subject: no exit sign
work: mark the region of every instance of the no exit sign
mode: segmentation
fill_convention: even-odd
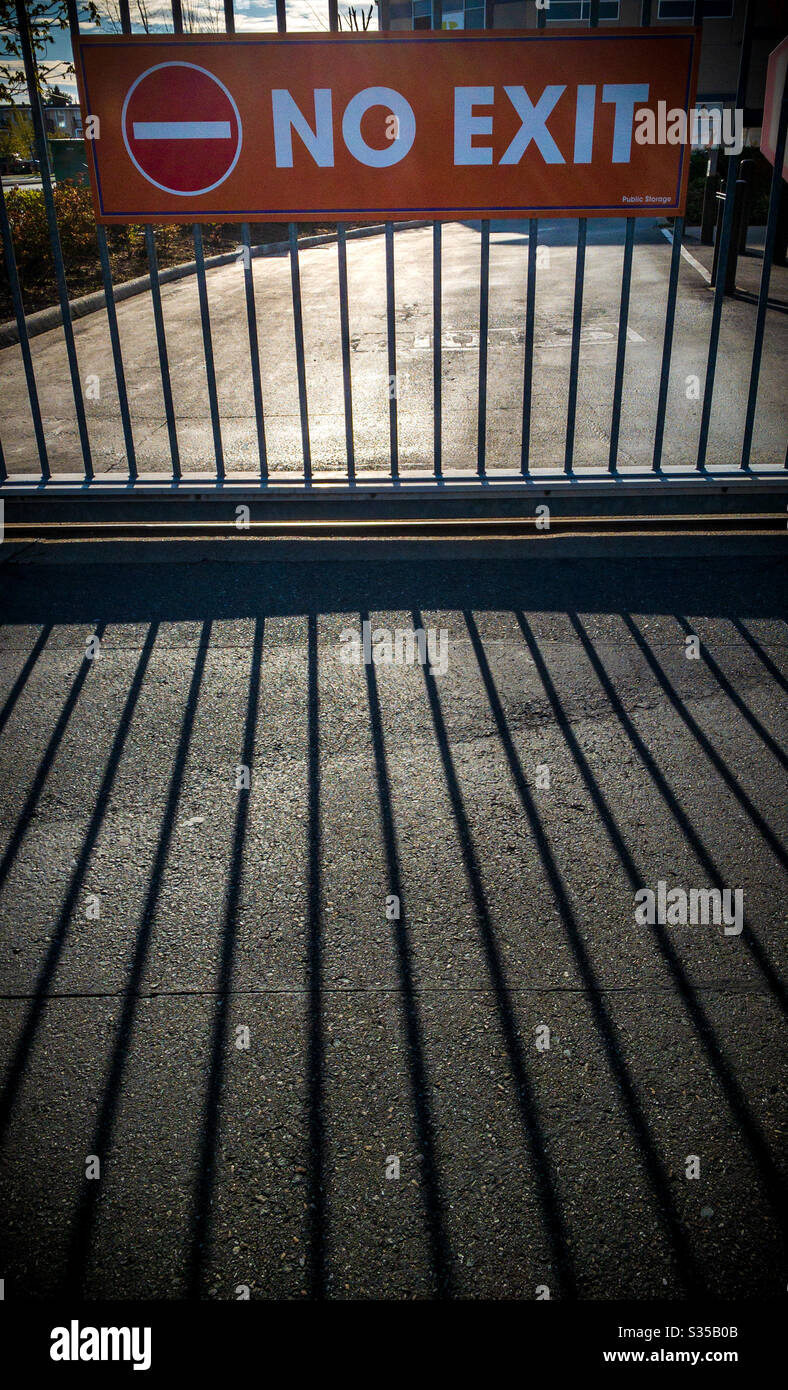
[[[97,137],[87,142],[97,216],[101,222],[290,220],[648,215],[683,212],[690,154],[686,144],[638,140],[638,116],[647,110],[688,111],[694,100],[698,52],[696,30],[648,30],[457,33],[127,36],[82,37],[77,51],[77,71],[84,114]]]

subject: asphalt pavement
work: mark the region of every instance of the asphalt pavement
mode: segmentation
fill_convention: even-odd
[[[422,558],[262,559],[240,541],[167,556],[139,543],[129,564],[105,547],[44,546],[0,554],[0,905],[2,1244],[6,1300],[80,1290],[92,1297],[239,1297],[423,1298],[442,1293],[471,1298],[783,1298],[785,1287],[784,1051],[786,723],[785,564],[774,543],[718,539],[697,556],[623,558],[609,542],[594,559],[465,558],[449,546]],[[743,889],[744,927],[637,923],[635,892],[673,886]],[[446,669],[342,660],[367,617],[375,629],[446,631]]]
[[[389,390],[397,394],[400,467],[421,469],[433,459],[433,232],[427,227],[395,231],[394,308],[397,346],[397,384],[389,381],[385,252],[383,233],[347,242],[350,343],[355,451],[358,468],[389,471]],[[538,223],[530,461],[533,467],[564,467],[577,243],[577,221],[546,219]],[[442,450],[444,467],[476,470],[480,355],[480,224],[452,223],[442,229]],[[528,244],[528,223],[509,221],[491,225],[486,436],[489,470],[520,470]],[[575,440],[575,465],[608,467],[625,223],[614,219],[588,223]],[[620,466],[651,466],[662,360],[671,247],[655,219],[637,219],[619,438]],[[316,472],[347,467],[336,244],[299,251],[311,459]],[[284,253],[252,260],[268,461],[272,473],[303,467],[289,257]],[[227,471],[259,469],[242,260],[238,262],[208,271],[208,290],[223,450]],[[714,301],[702,265],[682,257],[662,459],[665,467],[695,464]],[[181,465],[185,471],[214,468],[214,449],[196,277],[161,287]],[[172,467],[150,293],[117,304],[138,469],[168,473]],[[751,295],[724,303],[707,459],[712,466],[739,465],[757,307]],[[80,376],[96,473],[128,470],[105,310],[74,322]],[[82,460],[62,328],[52,328],[31,340],[52,472],[82,471]],[[767,317],[752,454],[753,466],[782,464],[785,453],[784,405],[788,320],[778,305]],[[0,349],[0,434],[9,472],[36,472],[38,464],[20,348]],[[773,270],[773,295],[784,300],[785,271]]]

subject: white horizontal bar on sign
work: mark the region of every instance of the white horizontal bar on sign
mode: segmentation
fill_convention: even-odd
[[[140,140],[164,140],[227,139],[231,138],[231,127],[228,121],[176,121],[150,122],[134,121],[133,126],[134,138]]]

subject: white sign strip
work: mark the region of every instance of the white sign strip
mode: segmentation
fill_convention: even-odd
[[[133,126],[134,138],[138,140],[184,140],[207,139],[231,139],[231,129],[230,122],[222,121],[180,121],[148,122],[134,121]]]

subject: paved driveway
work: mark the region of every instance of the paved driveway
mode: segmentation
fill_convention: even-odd
[[[475,470],[478,390],[480,237],[477,225],[449,224],[443,234],[444,465]],[[532,463],[563,467],[577,224],[545,221],[538,261],[533,387]],[[494,223],[491,238],[488,421],[488,467],[520,469],[527,239],[526,224]],[[589,223],[575,464],[608,464],[624,223]],[[432,231],[425,227],[396,233],[396,298],[401,467],[429,467],[432,460]],[[651,464],[671,247],[654,222],[640,222],[636,241],[620,439],[620,462]],[[355,441],[359,467],[388,469],[389,443],[384,239],[381,235],[348,242]],[[336,246],[306,248],[300,253],[309,411],[314,465],[317,469],[345,467],[345,446]],[[288,257],[254,260],[267,436],[272,470],[300,468],[302,457]],[[229,469],[255,470],[258,464],[241,263],[210,271],[208,280],[224,445]],[[695,459],[711,313],[711,291],[697,268],[682,259],[664,458],[666,464],[692,463]],[[196,280],[191,278],[162,288],[183,467],[214,466]],[[150,296],[146,294],[118,305],[139,466],[144,470],[168,470],[170,465]],[[728,301],[725,306],[708,458],[712,464],[737,464],[740,456],[755,316],[753,302]],[[81,378],[99,398],[86,401],[97,471],[126,469],[105,313],[99,312],[75,323]],[[32,341],[54,470],[82,468],[61,331],[57,328]],[[782,463],[785,449],[784,364],[788,343],[786,314],[769,315],[753,451],[754,464]],[[0,433],[11,471],[37,467],[19,348],[0,351],[3,382]]]
[[[443,550],[441,559],[256,560],[242,540],[157,564],[137,545],[138,564],[55,546],[0,565],[0,850],[0,1132],[3,1197],[0,1220],[6,1299],[82,1288],[92,1296],[235,1298],[241,1284],[255,1297],[422,1297],[444,1290],[468,1297],[553,1298],[783,1297],[786,1145],[781,1141],[785,966],[786,646],[784,564],[749,541],[708,542],[702,555],[550,561],[480,560]],[[635,921],[635,891],[659,885],[743,889],[743,930]],[[449,665],[442,675],[415,665],[351,665],[340,654],[368,614],[375,627],[446,629]],[[688,632],[701,637],[700,660],[685,657]],[[99,634],[100,657],[84,660],[87,639]]]

